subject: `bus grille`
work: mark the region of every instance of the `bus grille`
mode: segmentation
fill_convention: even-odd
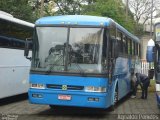
[[[80,86],[66,85],[61,85],[51,84],[47,84],[46,87],[52,89],[59,89],[63,90],[64,86],[66,87],[66,90],[83,90],[84,88],[84,86]]]

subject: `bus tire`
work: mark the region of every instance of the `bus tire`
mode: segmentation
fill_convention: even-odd
[[[114,111],[115,109],[115,105],[111,105],[109,109],[110,111]]]
[[[54,105],[50,105],[48,106],[52,109],[54,109]]]
[[[50,109],[58,110],[63,109],[63,106],[53,105],[49,105]]]
[[[116,88],[114,94],[114,101],[113,105],[110,106],[110,110],[113,111],[115,110],[115,106],[118,101],[118,84],[117,82]]]

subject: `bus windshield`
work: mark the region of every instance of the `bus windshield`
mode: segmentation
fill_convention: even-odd
[[[38,44],[38,45],[33,54],[33,59],[32,70],[34,69],[42,71],[51,71],[51,72],[55,71],[64,72],[62,71],[69,72],[74,72],[95,73],[101,73],[102,71],[101,63],[102,53],[103,32],[103,28],[77,28],[57,27],[37,27],[36,29],[37,37],[38,39],[36,44]]]

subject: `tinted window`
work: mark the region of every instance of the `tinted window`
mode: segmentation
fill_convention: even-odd
[[[1,19],[0,20],[0,47],[14,48],[23,49],[25,45],[24,43],[26,38],[32,38],[32,34],[33,28],[32,28],[25,26],[19,25],[14,23],[8,22],[10,21],[5,21]]]

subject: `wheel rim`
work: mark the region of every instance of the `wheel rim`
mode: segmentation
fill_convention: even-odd
[[[118,93],[119,92],[115,91],[114,96],[114,104],[116,104],[118,100]]]

